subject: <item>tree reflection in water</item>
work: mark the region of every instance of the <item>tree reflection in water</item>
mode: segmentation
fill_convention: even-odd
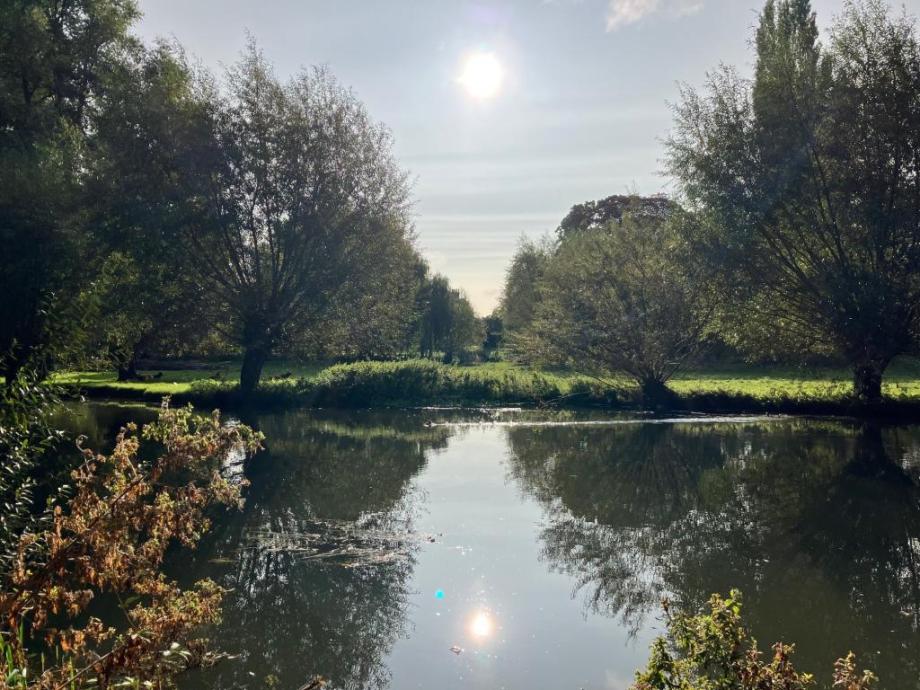
[[[181,564],[193,579],[208,574],[233,591],[226,597],[223,624],[212,636],[216,646],[240,657],[191,678],[185,687],[262,688],[267,674],[275,675],[280,688],[297,688],[317,674],[330,680],[330,688],[383,688],[390,678],[384,662],[394,641],[405,632],[405,610],[414,552],[413,518],[419,498],[412,481],[425,464],[425,450],[446,445],[449,432],[447,427],[425,428],[416,421],[380,416],[379,424],[367,413],[360,424],[350,424],[346,416],[294,412],[244,420],[255,424],[267,435],[267,451],[250,465],[251,484],[244,512],[219,523],[209,543],[196,553],[193,565]]]
[[[890,688],[920,688],[920,452],[920,432],[914,429],[813,421],[779,421],[750,424],[625,425],[616,427],[512,428],[508,430],[511,473],[521,486],[544,504],[543,557],[552,568],[573,576],[595,611],[619,617],[637,630],[666,594],[679,606],[695,610],[713,593],[736,587],[745,592],[747,618],[762,642],[796,641],[802,668],[827,671],[833,659],[853,648]]]

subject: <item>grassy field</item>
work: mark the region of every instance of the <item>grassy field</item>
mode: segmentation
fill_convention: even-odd
[[[821,368],[800,369],[787,367],[737,366],[729,368],[716,368],[689,371],[678,375],[669,385],[677,393],[683,395],[721,392],[767,399],[779,397],[840,399],[848,397],[852,390],[852,375],[847,369]],[[908,398],[920,399],[920,361],[913,359],[904,359],[894,363],[886,372],[884,390],[885,396],[897,399]]]
[[[424,360],[396,362],[363,362],[330,366],[278,361],[267,364],[259,390],[249,402],[260,405],[351,407],[445,405],[543,405],[633,407],[641,405],[636,387],[627,380],[604,381],[570,372],[535,370],[504,362],[460,366],[445,365]],[[674,406],[680,409],[713,412],[780,412],[833,414],[854,412],[849,372],[844,369],[736,366],[686,371],[669,383],[676,396]],[[54,381],[90,397],[107,397],[153,401],[165,395],[206,405],[231,405],[240,403],[237,388],[239,365],[225,364],[203,369],[150,371],[142,372],[147,381],[117,382],[113,372],[67,372],[54,375]],[[887,410],[914,415],[920,412],[920,360],[901,360],[888,369],[884,390]]]
[[[96,391],[104,390],[128,397],[132,394],[143,395],[189,395],[195,386],[210,382],[238,382],[240,371],[239,363],[220,363],[207,368],[149,370],[138,372],[148,380],[140,381],[119,382],[114,371],[97,372],[93,371],[80,371],[58,372],[52,376],[53,383],[80,388],[90,394]],[[263,374],[263,382],[269,384],[286,374],[294,378],[306,378],[313,377],[325,367],[321,364],[298,363],[283,361],[274,361],[266,364]]]

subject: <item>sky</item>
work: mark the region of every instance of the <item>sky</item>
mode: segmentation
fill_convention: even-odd
[[[653,194],[674,191],[662,169],[663,144],[672,122],[669,104],[676,102],[680,83],[699,86],[708,71],[724,62],[750,73],[752,63],[751,40],[762,0],[139,0],[144,16],[137,31],[145,40],[176,39],[204,65],[218,73],[238,59],[249,31],[282,79],[309,65],[325,65],[366,104],[372,116],[392,129],[398,161],[412,176],[417,244],[432,268],[466,292],[478,314],[487,314],[497,305],[508,264],[521,237],[537,238],[554,230],[571,205],[616,194]],[[826,29],[842,8],[844,0],[812,0],[821,28]],[[920,16],[920,0],[891,3]],[[472,80],[466,70],[476,55]]]

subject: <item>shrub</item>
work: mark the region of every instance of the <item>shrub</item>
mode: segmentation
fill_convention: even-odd
[[[411,360],[400,362],[360,362],[333,366],[321,372],[316,378],[304,382],[304,397],[314,404],[321,406],[368,406],[406,403],[417,404],[522,402],[527,403],[545,401],[563,396],[568,383],[556,377],[549,377],[537,372],[501,367],[468,367],[442,364],[427,360]]]
[[[209,526],[207,512],[213,505],[239,506],[241,486],[221,476],[218,464],[229,451],[241,448],[250,453],[257,451],[262,437],[243,426],[225,426],[217,412],[205,418],[194,415],[191,408],[174,409],[164,400],[158,420],[140,430],[132,424],[121,430],[109,456],[82,449],[82,463],[72,473],[73,489],[64,506],[55,505],[44,523],[24,523],[10,570],[4,574],[0,605],[0,649],[5,667],[1,686],[33,690],[141,685],[170,686],[172,677],[182,669],[214,659],[196,633],[201,626],[218,621],[223,591],[211,580],[202,580],[187,590],[166,578],[162,566],[167,549],[174,544],[193,548]],[[92,602],[104,593],[115,597],[120,605],[118,622],[99,619]],[[147,442],[162,450],[156,459],[144,462],[141,448]]]
[[[807,690],[815,685],[813,675],[796,671],[792,660],[794,646],[777,642],[772,648],[772,654],[767,660],[741,621],[741,594],[733,590],[727,599],[714,594],[709,601],[709,611],[698,615],[672,613],[668,602],[663,602],[668,632],[652,644],[650,660],[645,670],[638,672],[632,690]],[[834,670],[834,687],[843,690],[869,690],[878,679],[869,671],[858,671],[852,651],[848,656],[837,661]]]
[[[63,439],[63,434],[52,425],[51,418],[55,407],[59,401],[53,386],[42,385],[37,374],[28,370],[21,370],[13,383],[0,386],[0,459],[2,466],[0,479],[0,583],[9,576],[15,560],[21,535],[28,530],[35,531],[48,525],[48,516],[35,510],[35,496],[43,490],[38,478],[48,474],[47,467],[41,467],[41,459]]]

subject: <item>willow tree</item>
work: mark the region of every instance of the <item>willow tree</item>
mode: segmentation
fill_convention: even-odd
[[[729,294],[743,295],[746,310],[736,309],[772,341],[782,338],[800,351],[811,348],[838,353],[851,363],[856,397],[867,402],[880,401],[883,372],[893,358],[915,347],[920,326],[920,54],[915,24],[905,16],[894,18],[884,3],[874,0],[847,2],[825,48],[819,41],[818,27],[808,0],[768,0],[756,36],[757,60],[754,80],[746,80],[727,67],[710,77],[703,93],[687,89],[676,109],[676,129],[669,143],[669,168],[679,182],[687,203],[706,220],[707,231],[696,235],[703,256],[721,273]]]
[[[540,296],[532,323],[516,341],[514,346],[526,360],[570,365],[577,370],[599,375],[620,374],[635,379],[648,403],[666,402],[670,396],[665,384],[699,350],[704,341],[711,311],[710,285],[705,275],[698,274],[694,264],[685,260],[685,247],[675,229],[679,220],[676,216],[669,221],[655,224],[627,217],[604,228],[585,229],[564,239],[548,259],[539,286]]]
[[[277,79],[261,54],[252,45],[238,64],[228,71],[225,90],[211,94],[213,115],[210,142],[189,154],[188,184],[197,189],[199,209],[186,231],[189,248],[221,307],[215,326],[243,349],[240,385],[245,393],[257,387],[265,361],[278,346],[310,329],[321,329],[341,308],[340,295],[373,289],[375,272],[389,270],[390,246],[411,243],[408,178],[395,164],[389,131],[374,122],[357,98],[324,69],[306,70],[284,84]]]

